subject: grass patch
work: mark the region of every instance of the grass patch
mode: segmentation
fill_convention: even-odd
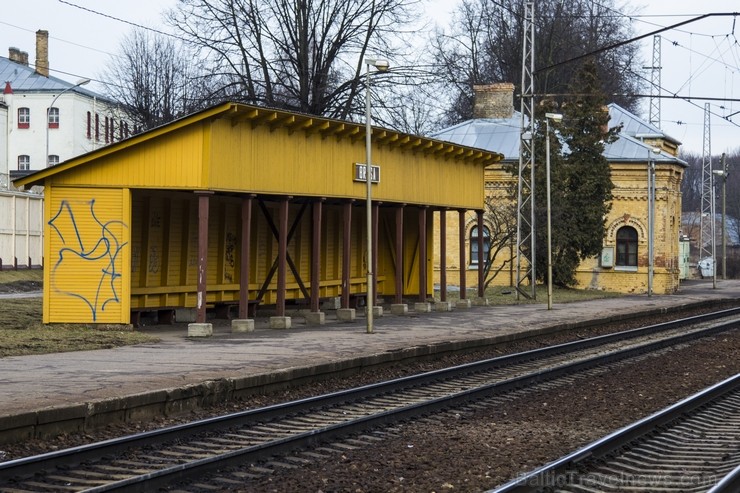
[[[129,331],[101,331],[89,328],[80,328],[38,326],[38,327],[20,330],[0,329],[0,357],[16,356],[102,349],[106,349],[156,341],[159,339],[137,332]]]
[[[25,298],[23,299],[0,299],[0,311],[3,315],[3,319],[0,323],[0,357],[41,354],[111,348],[159,341],[156,337],[129,330],[97,330],[93,326],[75,325],[46,326],[42,324],[42,298]]]
[[[32,281],[43,282],[43,269],[21,269],[19,270],[0,270],[0,284],[10,283],[20,281]]]
[[[536,285],[536,299],[529,299],[522,295],[517,298],[517,293],[515,288],[506,286],[497,286],[486,288],[485,295],[491,305],[539,304],[547,304],[547,285]],[[554,304],[620,297],[625,295],[620,293],[605,291],[564,288],[553,286],[553,297],[552,299]],[[459,291],[451,291],[448,287],[447,301],[456,302],[459,298]],[[469,289],[467,291],[467,299],[475,299],[477,296],[477,288]],[[439,291],[435,289],[435,297],[439,298]],[[531,291],[528,286],[525,286],[528,295]]]

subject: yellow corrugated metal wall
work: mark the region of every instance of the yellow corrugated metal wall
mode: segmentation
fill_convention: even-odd
[[[45,284],[44,323],[129,323],[129,305],[130,223],[130,194],[128,189],[100,189],[55,187],[46,193],[46,254],[49,261],[45,273]]]

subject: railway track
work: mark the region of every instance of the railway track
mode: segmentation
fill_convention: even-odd
[[[740,309],[733,309],[676,321],[459,366],[317,397],[261,408],[27,458],[0,463],[0,491],[147,491],[231,465],[254,462],[372,428],[474,401],[588,369],[736,328],[740,323]]]
[[[537,469],[488,493],[527,493],[556,491],[560,493],[580,493],[629,491],[634,492],[692,492],[732,493],[740,491],[740,373],[655,414],[623,428],[552,463]]]

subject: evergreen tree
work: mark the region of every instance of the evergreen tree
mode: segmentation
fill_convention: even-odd
[[[582,259],[599,255],[603,245],[606,216],[611,208],[612,186],[609,162],[604,156],[605,144],[615,141],[619,128],[608,130],[609,117],[606,105],[606,97],[602,92],[596,64],[591,60],[574,76],[570,93],[576,95],[561,103],[559,112],[564,115],[563,122],[556,125],[551,123],[551,176],[553,283],[562,286],[570,286],[576,284],[575,273]],[[544,111],[554,111],[555,103],[551,102],[540,107],[538,131],[542,144],[538,146],[536,187],[537,233],[536,257],[538,278],[547,279],[546,196],[545,171],[545,133]]]

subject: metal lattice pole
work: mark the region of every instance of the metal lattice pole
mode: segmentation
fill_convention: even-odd
[[[713,212],[713,185],[711,151],[710,118],[710,108],[709,103],[705,103],[703,144],[702,165],[701,207],[700,226],[699,260],[713,256],[712,247],[714,243],[713,234],[713,227],[714,221]]]
[[[534,193],[535,166],[534,159],[534,8],[534,2],[530,1],[525,4],[524,28],[522,60],[521,109],[521,126],[518,181],[517,212],[517,221],[516,282],[517,296],[521,294],[529,298],[536,298],[535,247],[536,249]],[[529,294],[521,287],[528,279],[530,283]]]
[[[653,57],[651,79],[650,115],[650,123],[660,128],[661,114],[661,100],[660,96],[661,86],[661,37],[657,35],[653,37]]]

